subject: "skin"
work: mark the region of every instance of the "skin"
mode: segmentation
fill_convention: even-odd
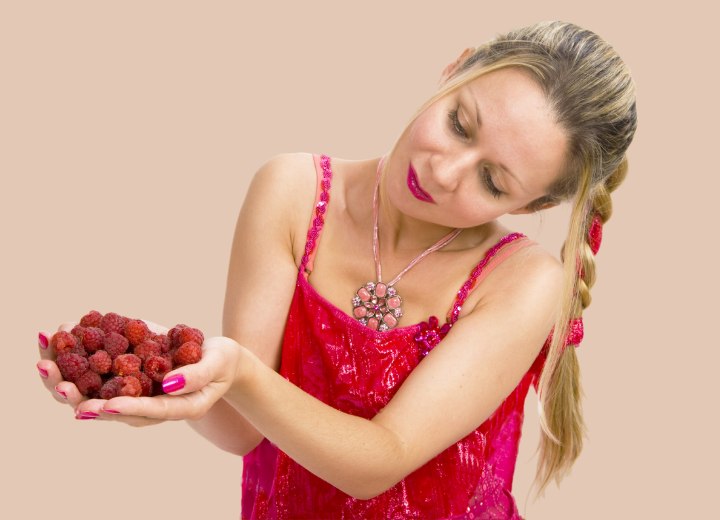
[[[439,348],[433,350],[408,377],[389,404],[371,420],[344,414],[306,394],[278,374],[284,320],[293,294],[315,192],[315,170],[309,154],[287,154],[272,159],[255,174],[239,217],[231,253],[222,336],[205,340],[201,362],[170,372],[165,379],[182,372],[187,385],[171,395],[149,398],[83,399],[74,384],[62,381],[51,352],[42,348],[39,366],[49,374],[43,382],[59,401],[68,403],[78,413],[94,412],[99,418],[141,427],[166,420],[184,420],[223,450],[245,454],[266,437],[309,470],[354,497],[367,499],[384,491],[480,425],[497,408],[531,366],[553,324],[562,284],[562,269],[558,261],[538,247],[528,247],[509,257],[473,291],[456,323]],[[397,288],[409,304],[401,325],[416,323],[431,315],[444,316],[455,292],[484,252],[508,231],[494,220],[505,213],[524,213],[528,204],[543,194],[562,167],[566,141],[538,87],[520,70],[506,69],[488,74],[431,106],[405,130],[389,163],[384,187],[389,203],[380,218],[380,241],[384,272],[394,276],[425,248],[455,226],[466,228],[450,246],[427,257],[403,277]],[[331,302],[343,310],[360,282],[374,278],[371,244],[371,200],[378,159],[351,161],[335,159],[332,198],[310,283]],[[414,164],[421,186],[434,197],[436,204],[423,203],[411,195],[406,184],[408,162]],[[487,166],[494,184],[506,193],[495,199],[481,176]],[[467,135],[458,134],[447,113],[460,105],[458,118]],[[516,173],[517,181],[496,168],[501,162]],[[463,55],[444,71],[441,82],[456,68]],[[475,123],[475,100],[481,108],[481,126]],[[251,296],[262,293],[261,302]]]

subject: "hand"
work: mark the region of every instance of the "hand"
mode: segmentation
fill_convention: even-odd
[[[163,384],[169,394],[150,397],[118,397],[108,400],[83,398],[72,383],[63,383],[63,392],[66,385],[73,385],[68,390],[68,400],[76,398],[75,393],[79,396],[76,407],[77,417],[118,421],[135,427],[151,425],[168,420],[199,420],[223,396],[235,380],[242,347],[232,339],[224,337],[214,337],[205,340],[202,346],[202,359],[197,363],[183,366],[168,373],[163,380]]]
[[[37,367],[43,380],[44,384],[58,402],[70,405],[74,410],[80,402],[86,399],[72,382],[64,381],[57,365],[54,361],[56,354],[53,348],[49,346],[49,341],[52,335],[41,331],[39,338],[39,348],[41,360],[37,363]],[[63,324],[58,327],[57,331],[65,331],[70,332],[76,324],[68,322]]]

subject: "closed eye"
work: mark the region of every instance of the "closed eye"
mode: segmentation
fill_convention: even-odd
[[[486,166],[482,171],[483,180],[488,190],[493,197],[497,199],[504,193],[496,187],[493,181],[491,176],[490,171]]]
[[[451,127],[456,134],[466,139],[468,138],[468,134],[460,122],[458,116],[458,109],[452,109],[448,114],[449,119],[451,123]]]

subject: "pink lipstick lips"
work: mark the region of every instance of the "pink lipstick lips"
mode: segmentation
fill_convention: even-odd
[[[424,202],[434,203],[434,199],[426,192],[422,189],[420,185],[415,171],[411,163],[408,169],[407,183],[410,190],[413,195],[418,199]]]

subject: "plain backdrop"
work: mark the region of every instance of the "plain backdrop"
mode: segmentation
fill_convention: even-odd
[[[632,69],[638,91],[639,128],[630,151],[630,175],[613,197],[615,210],[597,258],[598,279],[585,317],[586,337],[580,351],[589,439],[569,478],[535,502],[529,493],[535,467],[538,430],[535,393],[530,391],[513,492],[523,515],[530,519],[694,518],[711,516],[717,500],[717,402],[714,396],[718,350],[716,222],[718,132],[715,18],[701,2],[668,3],[547,1],[543,2],[338,2],[26,1],[0,5],[0,121],[1,331],[0,393],[3,399],[0,515],[4,518],[103,519],[138,518],[238,518],[240,510],[241,459],[217,450],[181,422],[140,429],[99,421],[75,421],[71,408],[57,404],[42,386],[36,368],[36,334],[92,310],[113,311],[166,324],[185,322],[219,335],[228,255],[235,221],[251,176],[265,160],[280,152],[305,151],[352,159],[377,157],[388,150],[416,108],[434,92],[441,70],[467,46],[475,46],[499,33],[540,20],[563,19],[592,29],[612,44]],[[558,254],[566,230],[567,207],[507,221]]]

